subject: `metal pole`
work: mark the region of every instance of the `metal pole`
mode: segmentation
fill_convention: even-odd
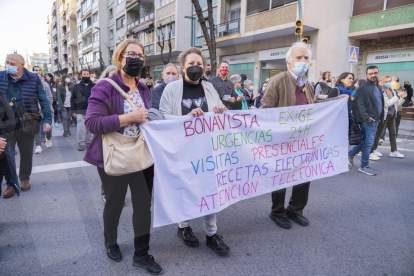
[[[298,19],[301,20],[302,20],[302,0],[298,0]],[[302,35],[298,36],[297,37],[297,41],[300,42],[302,38]]]

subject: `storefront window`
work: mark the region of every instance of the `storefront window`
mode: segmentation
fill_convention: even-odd
[[[228,77],[232,76],[232,75],[236,74],[240,75],[241,74],[246,74],[247,78],[247,79],[252,80],[254,79],[254,70],[255,64],[253,63],[247,63],[245,64],[231,64],[229,70]]]

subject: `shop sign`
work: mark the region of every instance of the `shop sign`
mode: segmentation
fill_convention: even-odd
[[[229,62],[229,64],[239,64],[250,63],[254,63],[255,61],[255,53],[249,53],[245,54],[236,55],[228,56],[223,56],[222,59]]]
[[[286,55],[289,49],[289,47],[282,47],[284,48],[280,48],[265,50],[259,51],[259,61],[274,60],[281,59],[285,59],[286,57]]]
[[[414,49],[402,49],[404,50],[388,51],[378,52],[372,53],[368,53],[367,58],[367,63],[386,63],[397,62],[414,61]]]

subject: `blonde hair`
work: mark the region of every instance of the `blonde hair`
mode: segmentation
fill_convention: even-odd
[[[203,68],[204,70],[207,64],[207,60],[205,56],[202,53],[200,49],[193,47],[181,53],[178,57],[178,61],[182,67],[184,67],[188,55],[192,54],[196,54],[200,56],[202,59],[203,64]],[[184,72],[181,73],[184,75]]]
[[[381,80],[381,81],[386,82],[386,80],[390,78],[391,80],[394,78],[390,77],[392,76],[386,75],[382,77]]]
[[[118,72],[121,68],[121,61],[123,57],[122,56],[124,53],[129,44],[135,44],[139,46],[142,50],[143,54],[145,54],[145,50],[143,45],[136,39],[126,39],[119,44],[115,50],[115,51],[112,57],[112,63],[118,68]],[[144,63],[145,65],[145,60]]]

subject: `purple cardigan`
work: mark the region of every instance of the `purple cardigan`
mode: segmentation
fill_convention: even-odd
[[[87,130],[94,135],[92,140],[89,145],[83,160],[97,167],[104,168],[102,142],[102,135],[117,131],[122,134],[124,129],[120,127],[118,115],[124,114],[124,98],[108,81],[99,81],[92,89],[87,108],[85,124]],[[140,94],[144,102],[146,109],[150,109],[150,93],[146,85],[140,82],[136,78],[136,80]],[[129,92],[129,87],[124,84],[119,74],[113,74],[110,78],[118,84],[125,92]]]

